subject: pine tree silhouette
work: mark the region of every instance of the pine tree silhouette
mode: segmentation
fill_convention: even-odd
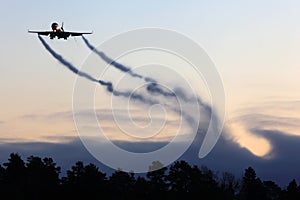
[[[176,161],[168,167],[163,166],[159,161],[154,161],[149,167],[149,171],[144,175],[138,176],[132,172],[128,173],[121,170],[115,170],[107,179],[107,175],[99,170],[97,166],[91,163],[87,165],[80,161],[76,162],[66,173],[65,177],[60,178],[61,169],[50,157],[42,158],[35,156],[28,157],[26,164],[22,159],[20,155],[16,153],[11,153],[7,162],[3,163],[3,168],[0,164],[0,185],[1,199],[23,200],[48,199],[128,199],[132,200],[139,199],[201,199],[206,198],[211,199],[234,200],[296,200],[300,199],[300,188],[295,179],[290,182],[284,190],[272,181],[263,181],[257,177],[255,170],[251,167],[245,169],[241,182],[228,172],[223,172],[221,177],[205,166],[191,166],[187,161]]]

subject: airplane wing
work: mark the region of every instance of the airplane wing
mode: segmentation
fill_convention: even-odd
[[[84,34],[92,34],[92,32],[64,32],[65,34],[69,34],[71,36],[82,36]]]
[[[39,35],[45,35],[46,36],[52,33],[52,31],[32,31],[28,30],[29,33],[37,33]]]

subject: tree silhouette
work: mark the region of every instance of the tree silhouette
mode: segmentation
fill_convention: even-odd
[[[234,199],[236,194],[237,194],[239,186],[239,184],[238,180],[236,180],[234,175],[228,172],[223,172],[220,181],[220,186],[223,196],[222,194],[222,199],[227,200],[229,200]]]
[[[149,191],[151,198],[151,199],[160,197],[162,198],[166,197],[166,194],[168,190],[168,186],[169,188],[166,178],[166,174],[167,168],[163,166],[163,164],[158,161],[154,161],[153,160],[152,165],[149,166],[149,170],[146,175],[149,181]]]
[[[299,200],[300,198],[300,189],[295,179],[293,179],[288,185],[286,189],[282,193],[282,199],[287,200],[285,199],[292,200]]]
[[[213,172],[207,168],[202,167],[201,171],[197,166],[191,166],[185,161],[177,161],[170,166],[169,173],[167,179],[170,185],[170,191],[174,197],[189,198],[189,199],[193,198],[197,198],[205,196],[208,196],[214,199],[218,199],[220,192],[217,181],[215,180]]]
[[[251,167],[245,169],[241,182],[228,172],[223,172],[220,178],[212,170],[205,166],[199,167],[195,165],[191,166],[185,161],[177,161],[172,164],[168,168],[158,161],[154,161],[149,167],[149,171],[141,176],[137,176],[132,172],[128,173],[121,170],[116,170],[107,178],[105,173],[101,172],[97,166],[91,163],[87,165],[80,161],[76,162],[70,169],[66,171],[66,176],[60,178],[59,175],[61,170],[51,158],[42,158],[35,156],[28,157],[26,164],[22,159],[20,155],[16,153],[11,153],[7,162],[3,163],[3,168],[0,164],[0,190],[2,199],[22,200],[49,199],[126,199],[132,200],[137,199],[198,199],[206,198],[213,199],[234,200],[238,199],[243,200],[296,200],[300,199],[300,188],[295,179],[290,182],[285,189],[281,189],[274,181],[263,181],[257,177],[255,170]]]
[[[135,180],[134,173],[129,173],[125,172],[120,169],[116,171],[112,173],[112,174],[109,178],[109,191],[111,192],[113,200],[114,199],[132,199],[134,191]]]
[[[95,197],[99,197],[106,194],[106,174],[99,171],[98,167],[97,167],[93,164],[91,164],[84,166],[83,162],[79,161],[75,163],[75,165],[71,167],[71,170],[67,170],[67,176],[62,178],[62,187],[63,195],[67,198],[76,198],[81,199],[79,198]]]
[[[248,167],[245,171],[242,182],[241,190],[239,195],[240,199],[245,200],[250,200],[255,199],[259,200],[262,199],[262,200],[266,199],[266,197],[262,182],[259,178],[256,177],[256,173],[254,169],[252,167]]]
[[[202,176],[201,177],[200,182],[201,194],[205,196],[210,196],[214,198],[215,199],[220,199],[220,188],[218,187],[218,183],[217,176],[212,170],[205,166],[203,166],[200,168]]]
[[[26,173],[26,169],[24,161],[22,160],[19,154],[13,153],[9,156],[8,162],[7,162],[3,164],[5,168],[5,170],[3,176],[3,181],[4,185],[3,190],[3,195],[5,196],[9,196],[9,198],[14,199],[25,199],[27,195],[27,182],[26,177],[27,179]]]
[[[0,194],[4,195],[5,193],[6,185],[4,181],[5,181],[4,178],[5,174],[5,170],[0,164]]]
[[[34,156],[30,156],[27,160],[26,167],[27,165],[27,186],[29,194],[28,198],[33,199],[53,199],[57,194],[59,183],[59,179],[60,167],[56,167],[56,165],[53,161],[52,158],[44,158],[43,160],[39,157]]]
[[[281,189],[275,182],[271,181],[264,181],[263,184],[266,197],[266,200],[279,200],[281,197]]]

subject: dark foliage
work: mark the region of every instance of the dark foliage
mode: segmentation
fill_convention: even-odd
[[[137,175],[132,172],[128,173],[118,169],[109,176],[99,170],[97,166],[93,164],[86,165],[79,161],[66,172],[66,176],[60,178],[61,170],[51,158],[42,158],[35,156],[28,157],[26,163],[22,159],[19,154],[11,153],[7,161],[0,168],[0,191],[3,199],[31,200],[40,199],[132,199],[198,199],[249,200],[289,200],[300,199],[300,187],[294,179],[285,188],[281,188],[274,181],[263,181],[257,177],[255,170],[251,167],[246,168],[243,176],[240,182],[231,173],[223,172],[220,177],[210,169],[204,166],[201,167],[189,165],[186,161],[177,161],[168,167],[164,167],[159,161],[154,161],[145,175]]]

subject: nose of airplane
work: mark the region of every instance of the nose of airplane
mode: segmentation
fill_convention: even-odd
[[[53,22],[51,26],[52,30],[56,30],[58,26],[58,23],[54,22],[54,24]]]

